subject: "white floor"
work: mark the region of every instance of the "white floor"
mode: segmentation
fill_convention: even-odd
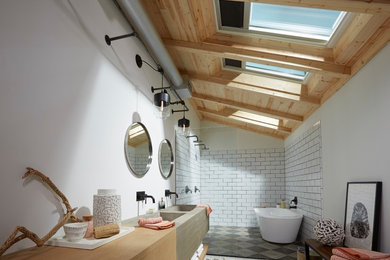
[[[206,255],[205,260],[259,260],[257,259],[244,258],[234,257],[218,256],[212,256]]]

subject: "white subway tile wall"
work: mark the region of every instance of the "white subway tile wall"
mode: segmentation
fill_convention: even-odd
[[[313,237],[313,233],[312,229],[317,220],[322,218],[323,214],[322,207],[323,194],[322,189],[321,143],[321,131],[320,124],[315,125],[301,136],[291,145],[285,148],[285,173],[286,197],[289,200],[293,199],[294,195],[298,197],[298,210],[302,212],[304,215],[303,223],[301,227],[301,234],[302,238],[308,238]]]
[[[200,151],[194,144],[192,139],[188,139],[181,135],[176,135],[176,191],[179,195],[176,204],[193,204],[206,203],[211,205],[213,212],[210,218],[210,225],[249,227],[258,226],[253,207],[260,206],[266,206],[275,207],[282,199],[286,199],[287,203],[296,196],[298,197],[298,210],[304,214],[303,224],[301,228],[301,238],[308,238],[313,237],[312,227],[318,219],[322,218],[322,179],[321,156],[321,131],[319,123],[301,136],[291,145],[285,148],[228,150],[210,150]],[[189,187],[193,191],[185,194],[185,186]],[[200,188],[201,192],[195,193],[194,186]]]
[[[185,136],[176,133],[176,150],[175,154],[176,166],[176,191],[180,197],[176,200],[176,204],[200,204],[200,192],[195,192],[195,185],[202,191],[200,180],[200,156],[199,147],[194,145],[193,141],[196,139],[192,138],[186,138]],[[192,192],[185,193],[185,189],[186,185]]]
[[[250,227],[257,226],[257,221],[254,212],[253,207],[258,206],[270,206],[275,207],[277,203],[284,199],[285,190],[284,161],[284,148],[278,148],[276,149],[258,149],[236,150],[217,150],[201,151],[201,199],[202,203],[209,203],[213,210],[213,212],[210,217],[210,225],[231,226]]]

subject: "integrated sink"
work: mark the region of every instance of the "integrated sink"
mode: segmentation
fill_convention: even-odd
[[[185,211],[185,212],[193,210],[195,207],[196,209],[196,205],[173,205],[175,206],[171,206],[161,211]]]
[[[197,249],[207,233],[209,229],[209,218],[206,214],[206,208],[196,208],[196,205],[175,205],[151,214],[146,214],[123,221],[122,224],[132,226],[138,226],[138,218],[150,218],[161,217],[165,220],[175,222],[176,234],[176,238],[177,260],[190,259]]]
[[[184,215],[186,213],[184,212],[174,212],[160,211],[160,216],[164,219],[162,220],[172,221]]]

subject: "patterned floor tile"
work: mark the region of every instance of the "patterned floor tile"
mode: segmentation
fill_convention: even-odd
[[[284,257],[277,259],[280,260],[296,260],[297,259],[296,255],[295,257],[289,256],[284,256]]]
[[[293,250],[285,247],[281,247],[283,248],[278,249],[278,252],[280,252],[287,255],[292,253],[296,253],[296,250]]]
[[[266,250],[268,251],[261,252],[261,256],[262,255],[268,258],[269,259],[279,259],[286,256],[285,254],[281,253],[277,252],[279,251],[270,250]]]
[[[209,246],[208,255],[211,260],[213,256],[222,258],[215,258],[218,259],[243,259],[250,260],[247,258],[256,259],[274,259],[289,260],[296,259],[296,252],[298,245],[296,244],[282,244],[270,243],[262,239],[258,228],[238,227],[212,226],[204,240]],[[227,258],[232,257],[234,258]]]

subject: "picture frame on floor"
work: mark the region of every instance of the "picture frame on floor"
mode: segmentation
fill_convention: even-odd
[[[382,189],[382,182],[348,182],[347,184],[346,199],[344,224],[345,236],[344,245],[348,247],[365,249],[370,250],[378,250],[378,229],[380,212],[380,208]]]

